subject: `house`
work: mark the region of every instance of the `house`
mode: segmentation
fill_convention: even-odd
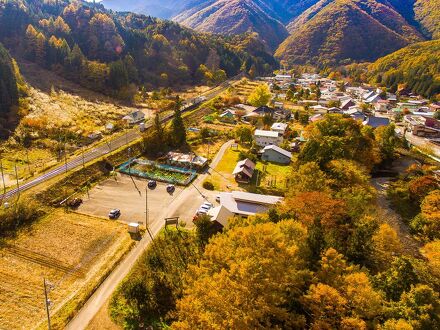
[[[268,145],[279,145],[283,142],[283,138],[281,134],[279,132],[263,130],[256,130],[254,134],[254,136],[255,142],[257,146],[264,147]]]
[[[341,102],[341,104],[340,108],[343,110],[348,110],[351,106],[355,106],[356,105],[354,101],[350,98],[348,99],[347,99]]]
[[[115,128],[115,125],[112,123],[107,123],[105,126],[106,133],[107,132],[113,132]]]
[[[409,131],[411,131],[413,135],[422,137],[435,138],[440,138],[440,121],[433,118],[422,116],[406,115],[404,119],[407,124]]]
[[[259,115],[260,117],[269,116],[273,117],[273,115],[276,111],[275,109],[268,106],[261,106],[253,111],[253,113],[255,113]]]
[[[231,123],[235,121],[235,119],[236,111],[231,109],[227,109],[227,110],[223,112],[223,113],[219,115],[219,120],[223,122]]]
[[[371,116],[367,118],[363,123],[364,126],[369,126],[373,128],[381,127],[382,126],[386,126],[390,124],[390,119],[388,118]]]
[[[265,161],[283,164],[289,164],[291,161],[292,154],[289,152],[279,147],[274,145],[264,147],[261,159]]]
[[[211,221],[223,228],[228,226],[229,220],[233,216],[245,218],[257,214],[267,212],[269,209],[282,201],[282,197],[249,193],[245,192],[234,191],[232,192],[223,192],[219,194],[220,200],[220,206],[210,209],[207,215],[211,217]]]
[[[288,125],[286,123],[276,122],[271,127],[271,131],[278,132],[283,135],[284,135],[287,129]]]
[[[321,105],[315,105],[310,108],[316,112],[322,113],[326,113],[328,109],[328,108]]]
[[[141,122],[145,120],[145,115],[142,111],[138,110],[137,110],[135,111],[134,111],[128,115],[123,117],[123,120],[127,122],[130,125],[134,125]]]
[[[366,99],[365,98],[365,103],[370,104],[375,104],[382,99],[381,98],[379,95],[380,94],[373,94],[373,95]]]
[[[236,181],[239,182],[248,183],[251,181],[255,168],[256,165],[251,160],[247,159],[240,161],[237,163],[235,168],[232,174],[234,175]]]
[[[283,110],[282,109],[275,111],[275,113],[273,115],[273,119],[276,120],[280,121],[283,120],[290,120],[292,115],[291,111],[287,110]]]
[[[351,108],[351,109],[344,111],[343,114],[349,116],[355,120],[365,121],[365,117],[364,113],[360,110],[356,108]]]
[[[327,112],[327,113],[334,114],[342,114],[342,110],[340,108],[334,107],[332,107],[328,109]]]
[[[284,109],[284,103],[282,102],[274,102],[274,108],[277,109]],[[281,98],[280,95],[279,97]]]
[[[386,112],[388,111],[390,102],[387,100],[378,100],[374,105],[374,107],[375,111],[380,112]]]
[[[102,133],[100,131],[96,131],[91,133],[87,136],[89,140],[93,141],[98,140],[102,138]]]

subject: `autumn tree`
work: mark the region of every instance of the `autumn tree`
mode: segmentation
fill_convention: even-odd
[[[395,256],[401,255],[402,249],[402,245],[396,232],[396,231],[387,224],[381,224],[377,232],[373,236],[373,260],[376,264],[378,269],[383,270],[387,269],[392,262]]]
[[[253,92],[249,95],[248,100],[249,104],[258,107],[266,105],[270,102],[271,94],[269,88],[266,84],[260,84],[262,85],[257,86]]]
[[[337,159],[345,159],[358,161],[367,168],[370,169],[380,161],[378,150],[374,140],[363,132],[362,124],[350,118],[345,118],[340,115],[326,115],[324,119],[311,124],[307,128],[307,134],[308,140],[302,149],[299,155],[299,160],[304,163],[312,161],[316,162],[321,166],[325,166],[329,161]]]
[[[410,259],[402,256],[402,257],[395,258],[391,265],[384,271],[376,275],[374,280],[375,286],[385,292],[387,298],[395,301],[399,300],[402,293],[409,291],[411,287],[419,282],[419,278]]]
[[[35,61],[36,57],[36,54],[38,34],[37,30],[35,29],[33,25],[29,24],[26,30],[25,39],[25,55],[28,60]]]
[[[387,162],[392,161],[395,156],[395,150],[398,144],[398,139],[395,132],[395,127],[393,124],[376,128],[374,132],[375,138],[379,146],[380,151],[381,155],[382,161]]]
[[[248,126],[244,125],[240,125],[236,127],[234,131],[236,139],[237,139],[241,142],[239,143],[247,143],[252,142],[253,136],[252,132],[252,128]]]
[[[427,238],[431,239],[435,239],[440,238],[440,190],[434,190],[426,196],[421,205],[421,213],[413,219],[410,226],[418,232],[422,234]]]
[[[277,224],[268,223],[244,227],[237,227],[213,238],[207,246],[204,255],[197,266],[190,267],[187,285],[184,296],[177,304],[178,321],[172,324],[173,329],[217,328],[244,329],[280,327],[285,328],[301,328],[305,326],[305,319],[288,310],[288,303],[300,294],[297,289],[303,285],[304,266],[298,245],[304,240],[305,231],[300,225],[292,221],[283,221]]]

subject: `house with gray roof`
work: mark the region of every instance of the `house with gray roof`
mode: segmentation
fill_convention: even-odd
[[[238,162],[232,174],[234,175],[236,181],[239,182],[248,183],[251,181],[255,168],[256,165],[252,161],[248,159],[244,159],[244,160]]]
[[[282,201],[282,197],[268,195],[264,195],[237,191],[231,192],[223,192],[219,194],[220,202],[220,206],[213,208],[207,212],[209,217],[210,215],[211,221],[220,225],[220,227],[227,227],[229,219],[234,216],[239,217],[246,218],[253,215],[266,212],[278,203]]]
[[[264,162],[265,161],[283,164],[289,164],[291,161],[292,154],[290,152],[283,149],[277,146],[273,145],[269,145],[264,148],[262,154],[261,158]]]

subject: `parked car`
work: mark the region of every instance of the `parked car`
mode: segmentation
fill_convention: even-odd
[[[116,219],[120,217],[121,213],[122,212],[118,209],[114,209],[109,212],[109,218],[112,219]]]
[[[76,208],[80,206],[82,204],[83,200],[80,198],[76,198],[69,200],[67,203],[68,206],[72,208]]]
[[[150,180],[149,182],[148,180],[148,188],[152,189],[155,188],[156,188],[157,184],[158,183],[154,180]]]
[[[202,206],[206,206],[210,208],[213,208],[213,204],[212,204],[208,202],[204,202],[202,205]]]
[[[174,192],[175,190],[175,186],[171,184],[169,185],[168,185],[166,189],[169,194],[170,192],[170,194]]]

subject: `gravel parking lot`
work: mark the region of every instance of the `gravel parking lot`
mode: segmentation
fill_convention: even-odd
[[[84,196],[84,203],[78,208],[77,212],[101,217],[108,219],[108,214],[111,209],[117,208],[121,210],[121,215],[118,220],[126,223],[133,222],[141,222],[145,225],[145,191],[148,181],[126,175],[122,175],[118,174],[117,181],[114,179],[108,179],[102,182],[90,191],[90,197]],[[176,191],[171,196],[166,190],[167,184],[158,182],[157,188],[148,190],[148,199],[149,219],[150,225],[156,222],[165,220],[158,218],[173,202],[176,198],[186,190],[182,187],[176,186]],[[196,211],[205,200],[202,196],[202,193],[211,203],[215,204],[215,192],[208,192],[204,190],[200,193],[193,193],[190,198],[186,198],[173,207],[168,216],[176,216],[180,217],[180,221],[184,221],[188,227],[192,227],[192,219]]]

